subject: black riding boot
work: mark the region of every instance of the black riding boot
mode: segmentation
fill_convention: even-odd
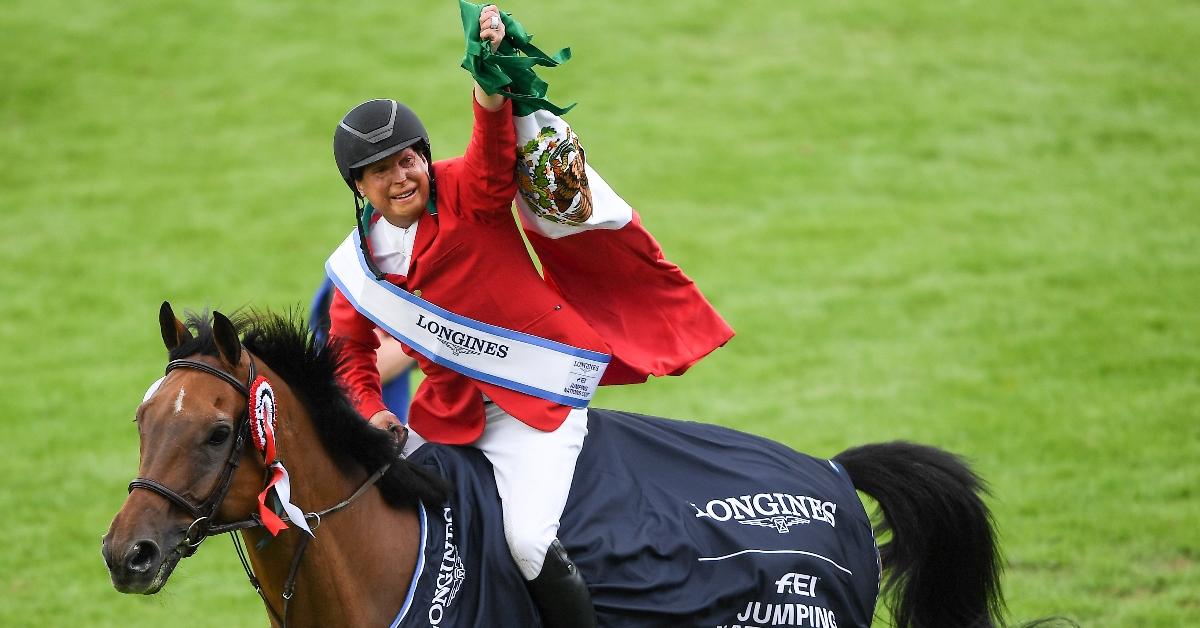
[[[595,628],[597,624],[596,616],[589,592],[577,568],[570,560],[565,550],[559,541],[555,539],[549,548],[540,574],[533,580],[527,582],[532,597],[539,610],[545,628]]]

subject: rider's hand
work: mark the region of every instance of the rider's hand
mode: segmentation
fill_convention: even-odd
[[[499,10],[493,3],[483,8],[479,19],[480,37],[482,41],[488,41],[493,52],[497,50],[506,32]],[[497,111],[503,107],[506,98],[499,94],[489,94],[476,83],[473,90],[475,99],[486,111]]]
[[[385,410],[377,413],[370,419],[369,423],[376,428],[387,430],[396,440],[402,450],[408,439],[408,429],[392,412]]]
[[[484,7],[479,20],[481,40],[490,41],[493,53],[498,48],[505,35],[505,28],[500,16],[500,12],[496,5],[492,4]],[[496,28],[492,28],[493,20],[492,20],[493,15],[495,19]]]
[[[384,410],[373,415],[369,421],[371,425],[377,428],[387,430],[394,430],[403,428],[404,426],[394,413]]]

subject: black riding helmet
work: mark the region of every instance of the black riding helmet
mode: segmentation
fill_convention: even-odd
[[[341,176],[353,193],[356,212],[356,222],[365,255],[367,237],[364,223],[362,198],[354,182],[359,169],[412,146],[423,155],[427,163],[432,164],[428,133],[418,117],[410,108],[392,99],[375,99],[360,104],[346,114],[335,130],[333,146],[335,161]],[[432,165],[429,174],[430,189],[429,213],[436,213],[436,189]],[[376,268],[371,256],[366,254],[367,262],[378,278],[383,274]]]
[[[377,99],[362,103],[346,114],[335,130],[334,141],[334,155],[339,172],[353,192],[358,194],[353,180],[356,170],[412,146],[416,145],[427,161],[431,161],[428,133],[416,114],[405,105],[390,99]]]

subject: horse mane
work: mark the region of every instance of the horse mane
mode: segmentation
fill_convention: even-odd
[[[352,462],[371,473],[390,462],[392,467],[379,480],[378,485],[386,502],[395,507],[414,505],[417,500],[429,506],[440,506],[447,497],[449,486],[443,478],[424,467],[402,458],[397,441],[391,434],[372,426],[352,406],[336,376],[339,354],[337,345],[317,342],[298,311],[293,309],[283,315],[262,311],[236,312],[229,318],[243,339],[244,347],[279,375],[308,412],[328,453],[341,463]],[[187,312],[187,325],[196,332],[194,337],[169,352],[172,360],[196,354],[219,356],[212,328],[211,314],[207,311],[201,313]]]

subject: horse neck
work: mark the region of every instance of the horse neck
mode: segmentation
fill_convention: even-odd
[[[310,520],[315,536],[305,549],[298,568],[287,621],[289,626],[368,625],[388,625],[398,612],[415,569],[420,534],[417,513],[413,508],[397,509],[385,503],[378,488],[371,487],[346,509],[325,516],[318,526]],[[354,463],[340,463],[332,458],[320,442],[311,417],[294,395],[282,394],[278,397],[277,446],[280,460],[284,460],[291,480],[292,502],[304,512],[318,512],[351,496],[371,474]],[[303,532],[291,524],[259,551],[258,543],[269,535],[263,527],[242,532],[250,558],[265,595],[276,612],[283,614],[282,592]]]

